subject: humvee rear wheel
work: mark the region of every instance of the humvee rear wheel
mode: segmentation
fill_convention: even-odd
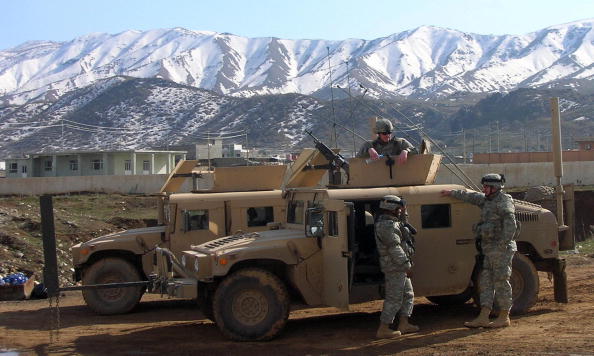
[[[98,314],[106,315],[127,313],[137,305],[144,291],[144,287],[141,286],[137,287],[112,288],[96,289],[83,289],[82,294],[87,305]],[[97,261],[84,271],[83,278],[83,285],[141,281],[141,276],[137,269],[129,262],[120,258],[111,257],[101,259]]]
[[[470,285],[466,290],[461,293],[453,295],[429,296],[425,297],[430,301],[435,304],[447,306],[460,305],[464,304],[473,297],[473,289]]]
[[[216,290],[213,303],[214,318],[219,329],[229,338],[240,341],[257,340],[268,340],[273,338],[283,329],[289,314],[289,300],[287,291],[282,281],[273,274],[265,270],[254,268],[249,268],[237,271],[223,281]]]
[[[520,253],[516,253],[512,261],[512,273],[510,279],[510,283],[512,287],[512,307],[510,312],[513,314],[523,314],[536,303],[539,290],[539,281],[538,274],[533,264],[530,259]],[[475,284],[477,288],[473,296],[477,305],[480,305],[480,296],[478,292],[479,284],[480,280],[477,280]],[[497,305],[493,305],[493,310],[495,311],[499,309]]]

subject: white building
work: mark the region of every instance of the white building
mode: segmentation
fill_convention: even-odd
[[[37,153],[27,154],[22,158],[13,158],[5,159],[7,178],[24,177],[87,176],[94,175],[133,175],[168,174],[173,170],[177,162],[186,157],[186,151],[160,151],[138,150],[125,150],[121,151],[71,151],[48,153]]]

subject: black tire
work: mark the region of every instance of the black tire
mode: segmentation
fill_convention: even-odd
[[[268,271],[256,268],[247,268],[238,271],[229,276],[219,285],[215,293],[213,303],[214,318],[219,329],[229,338],[239,341],[260,341],[272,339],[282,331],[289,315],[289,297],[284,283],[276,276]]]
[[[522,254],[516,253],[512,262],[512,275],[510,279],[512,286],[512,294],[513,302],[511,310],[511,314],[523,314],[536,303],[539,290],[539,279],[538,274],[534,265],[530,259]]]
[[[111,288],[99,289],[83,289],[82,293],[85,301],[88,306],[97,313],[103,315],[122,314],[130,311],[138,304],[146,287],[137,287]],[[141,281],[141,275],[135,266],[122,258],[108,257],[97,261],[84,271],[83,276],[83,285],[102,284],[106,283],[129,282]]]
[[[510,280],[512,287],[512,307],[510,312],[513,314],[523,314],[536,303],[539,290],[539,279],[538,274],[534,265],[529,258],[519,253],[516,253],[512,261],[512,274]],[[477,288],[473,296],[477,305],[480,306],[480,300],[478,291],[479,283],[478,279],[475,284]],[[498,306],[494,305],[492,310],[498,310]]]
[[[439,305],[448,306],[463,305],[473,297],[473,289],[470,285],[466,290],[461,293],[453,295],[428,296],[426,298],[433,303]]]

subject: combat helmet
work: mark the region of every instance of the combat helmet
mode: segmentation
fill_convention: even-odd
[[[505,178],[503,174],[489,173],[482,177],[481,182],[482,185],[488,185],[498,189],[504,188]]]
[[[392,211],[404,206],[405,205],[405,201],[399,197],[394,195],[387,195],[382,198],[382,199],[379,206],[382,210],[383,209]]]
[[[391,133],[393,130],[393,124],[387,119],[381,118],[383,119],[378,119],[375,124],[375,131],[376,133],[385,132]]]

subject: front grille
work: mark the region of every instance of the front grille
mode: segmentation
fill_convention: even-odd
[[[538,222],[539,220],[539,214],[531,212],[515,212],[515,216],[517,221],[524,222]]]

